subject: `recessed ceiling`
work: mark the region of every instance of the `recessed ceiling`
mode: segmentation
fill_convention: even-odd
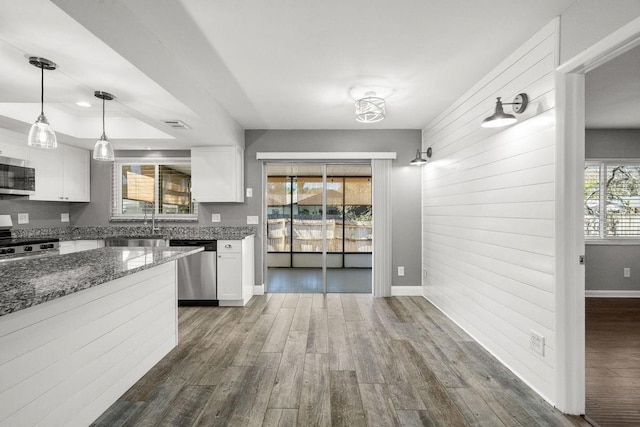
[[[3,58],[3,75],[0,79],[0,104],[32,104],[34,121],[39,111],[39,70],[27,64],[26,55],[44,56],[58,63],[59,69],[45,74],[45,102],[86,123],[78,128],[93,129],[100,102],[88,109],[94,114],[84,113],[74,103],[98,89],[117,95],[111,114],[137,121],[150,128],[146,138],[138,132],[129,133],[126,121],[107,123],[107,132],[116,148],[185,148],[190,146],[237,143],[243,144],[242,129],[421,129],[532,35],[569,6],[574,0],[543,0],[532,2],[505,0],[479,1],[457,0],[442,1],[406,0],[400,3],[380,0],[329,0],[321,2],[269,2],[161,0],[149,1],[3,0],[0,18],[0,54]],[[373,125],[355,122],[353,96],[365,86],[386,90],[387,118]],[[90,148],[101,131],[99,127],[91,140],[84,133],[68,135],[68,142]],[[179,119],[191,125],[189,130],[173,130],[161,121]],[[0,108],[1,123],[13,123],[25,119],[11,116],[11,107]]]
[[[585,77],[585,101],[586,105],[585,116],[586,127],[590,129],[640,129],[640,46],[631,50],[587,73]]]

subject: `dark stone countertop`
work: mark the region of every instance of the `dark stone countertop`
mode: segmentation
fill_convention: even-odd
[[[89,288],[202,251],[203,247],[160,247],[156,248],[144,247],[110,247],[47,257],[7,262],[0,264],[0,317],[5,315]]]

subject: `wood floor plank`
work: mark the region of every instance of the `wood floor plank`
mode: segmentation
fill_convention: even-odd
[[[362,317],[359,310],[356,300],[355,296],[351,294],[342,294],[342,301],[343,313],[346,321],[362,321]]]
[[[294,409],[268,409],[263,425],[265,427],[294,427],[298,425],[297,420],[298,410]]]
[[[206,403],[194,425],[205,426],[229,426],[238,401],[242,399],[247,382],[255,375],[257,367],[241,367],[229,366],[225,371],[224,375]]]
[[[330,363],[330,370],[355,370],[355,365],[353,359],[350,341],[349,341],[347,333],[346,324],[343,317],[328,317],[328,324],[329,349]]]
[[[327,294],[326,298],[327,304],[327,310],[329,318],[334,317],[340,317],[344,318],[341,295],[333,293],[334,294]]]
[[[328,353],[329,342],[328,339],[328,322],[327,309],[317,309],[312,307],[311,314],[307,347],[306,351],[309,353]],[[315,302],[315,295],[314,300]]]
[[[277,314],[280,309],[283,302],[286,297],[286,294],[272,294],[263,310],[262,314]]]
[[[313,299],[301,297],[298,301],[295,311],[290,330],[307,331],[309,330],[309,327],[311,315],[311,311]]]
[[[447,391],[456,403],[456,405],[463,415],[465,419],[470,426],[491,426],[500,427],[505,425],[496,415],[481,397],[473,391],[467,388],[452,388]]]
[[[193,425],[206,403],[213,393],[215,386],[194,386],[188,385],[183,387],[171,404],[170,408],[166,411],[157,426],[167,427],[174,426],[189,426]]]
[[[356,373],[353,371],[330,371],[330,387],[331,417],[332,425],[339,427],[362,427],[366,426],[364,411],[362,404]]]
[[[245,395],[245,400],[252,403],[249,413],[248,427],[257,427],[262,425],[267,410],[268,404],[281,360],[281,354],[277,353],[261,353],[256,362],[257,371],[254,379],[248,383],[249,389]]]
[[[307,353],[305,359],[302,386],[300,397],[300,404],[298,412],[298,424],[304,426],[331,426],[330,376],[329,375],[329,355],[318,353]]]
[[[122,425],[126,427],[155,427],[162,421],[164,413],[168,410],[176,396],[182,389],[184,385],[172,384],[163,384],[158,386],[157,390],[147,401],[143,402],[142,409]]]
[[[232,363],[235,366],[255,366],[257,360],[263,348],[264,344],[276,318],[276,315],[270,314],[263,314],[253,323],[253,327],[246,339],[242,344]]]
[[[269,408],[294,409],[299,408],[299,401],[302,384],[305,356],[305,352],[307,345],[307,332],[299,331],[289,331],[287,339],[271,394],[268,406]]]
[[[388,384],[388,389],[390,393],[395,409],[400,410],[427,410],[422,400],[419,393],[411,383],[407,382]]]
[[[280,353],[283,352],[288,335],[295,310],[293,309],[280,309],[277,313],[276,317],[262,348],[261,352],[276,352]]]
[[[285,294],[285,297],[282,303],[281,308],[294,309],[296,308],[299,298],[299,294],[293,293],[287,293],[289,294]]]
[[[387,384],[364,384],[360,383],[359,388],[364,410],[367,423],[368,426],[379,426],[383,427],[400,426],[400,422],[392,402]]]
[[[349,340],[351,344],[358,381],[361,384],[368,383],[384,383],[384,378],[382,372],[375,354],[371,351],[372,345],[369,335],[364,322],[350,322],[346,323]]]
[[[397,410],[398,417],[402,426],[405,427],[420,427],[424,426],[433,427],[441,425],[437,420],[433,419],[431,414],[426,411],[404,410]]]
[[[315,309],[327,309],[327,294],[318,293],[314,293],[313,296],[313,304],[312,308]]]

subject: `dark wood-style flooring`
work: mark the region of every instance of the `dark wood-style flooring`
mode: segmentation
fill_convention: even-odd
[[[602,427],[613,426],[640,426],[640,299],[586,298],[586,414]]]
[[[245,308],[198,307],[179,308],[180,344],[128,391],[95,422],[95,426],[215,426],[400,426],[557,426],[588,425],[581,418],[564,416],[548,404],[422,297],[373,298],[369,295],[337,294],[268,294],[253,298]]]

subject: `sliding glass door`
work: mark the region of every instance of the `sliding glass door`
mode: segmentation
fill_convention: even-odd
[[[372,223],[371,218],[371,168],[369,164],[298,164],[267,164],[266,206],[267,223],[267,292],[371,292]]]

